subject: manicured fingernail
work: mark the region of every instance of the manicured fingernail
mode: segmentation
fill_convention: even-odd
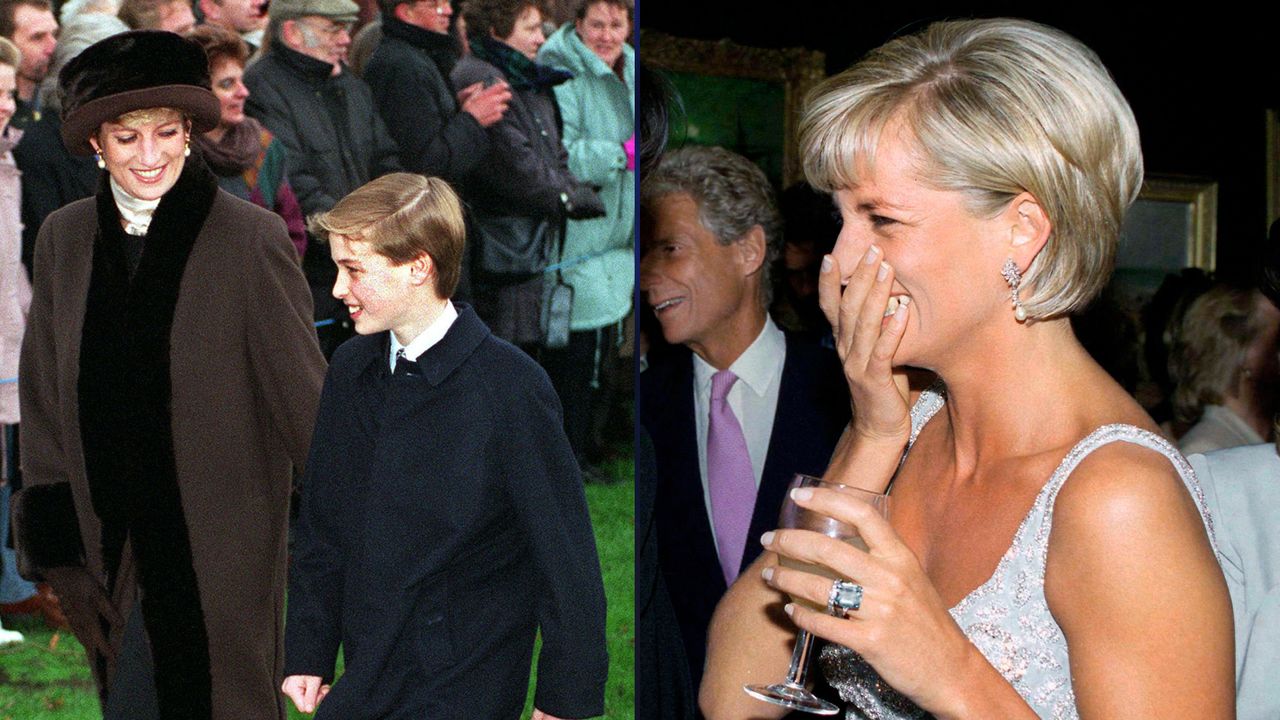
[[[796,488],[791,491],[791,497],[793,500],[802,501],[809,500],[813,494],[812,488]]]
[[[788,616],[792,616],[794,612],[795,607],[794,603],[788,603],[784,605],[784,610]]]
[[[774,574],[774,568],[771,566],[767,566],[769,567],[764,568],[761,574],[763,579],[767,582],[771,582],[772,578]]]
[[[770,545],[774,537],[774,531],[768,531],[761,536],[760,541],[762,545],[766,547]]]
[[[885,262],[881,262],[880,267],[877,273],[877,280],[881,281],[885,280],[888,276],[890,270],[890,266]]]
[[[833,266],[833,262],[830,255],[824,255],[820,267],[820,271],[824,273],[829,272]]]
[[[875,262],[879,253],[879,249],[873,245],[868,250],[863,259],[864,263],[869,265]]]

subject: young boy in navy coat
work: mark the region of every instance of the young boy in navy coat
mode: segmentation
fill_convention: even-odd
[[[339,273],[333,293],[346,304],[358,335],[336,350],[326,378],[305,480],[289,586],[284,691],[301,711],[342,720],[518,719],[523,709],[536,630],[542,633],[534,718],[584,718],[602,714],[607,664],[604,635],[605,605],[599,564],[578,467],[563,431],[560,405],[544,372],[530,357],[490,333],[471,308],[448,300],[459,278],[465,233],[459,199],[443,180],[393,173],[362,186],[314,222],[328,240]],[[346,661],[344,675],[330,687],[340,644]]]

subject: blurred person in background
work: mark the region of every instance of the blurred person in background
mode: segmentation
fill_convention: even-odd
[[[1192,454],[1188,458],[1204,488],[1207,504],[1218,525],[1218,545],[1234,611],[1236,674],[1236,720],[1272,720],[1280,716],[1280,685],[1275,682],[1276,669],[1280,666],[1280,481],[1280,414],[1273,418],[1275,442],[1248,445],[1201,454]],[[1272,225],[1259,275],[1261,291],[1275,308],[1280,309],[1280,220]]]
[[[495,333],[537,357],[547,335],[543,326],[544,282],[553,283],[556,279],[543,273],[559,254],[565,220],[601,217],[606,210],[591,186],[578,180],[569,170],[553,88],[569,79],[569,73],[536,63],[537,52],[545,40],[542,31],[543,8],[533,0],[469,0],[465,10],[473,61],[455,66],[452,78],[455,88],[472,88],[477,82],[485,84],[506,83],[513,93],[508,108],[500,121],[488,127],[489,152],[471,174],[461,193],[473,210],[476,243],[472,281],[477,311]]]
[[[781,254],[776,296],[771,312],[781,327],[790,331],[825,336],[824,343],[831,344],[830,327],[818,303],[818,282],[822,257],[829,253],[839,232],[838,216],[833,212],[833,200],[830,194],[818,191],[800,181],[782,192],[779,202],[784,224],[783,236],[784,246]]]
[[[503,118],[511,98],[511,89],[504,81],[486,85],[479,80],[455,92],[450,77],[461,53],[457,41],[449,31],[453,12],[448,0],[381,0],[382,37],[364,69],[363,78],[369,85],[382,118],[399,148],[400,165],[411,172],[438,177],[458,187],[489,152],[489,134],[485,131]]]
[[[48,74],[49,64],[58,40],[59,25],[53,14],[51,4],[46,0],[3,0],[0,4],[0,35],[13,42],[23,56],[16,77],[16,94],[17,106],[10,124],[21,129],[40,118],[42,107],[41,99],[38,91],[40,84]]]
[[[258,58],[244,70],[243,81],[249,92],[244,112],[262,124],[285,147],[289,181],[305,217],[330,210],[338,200],[375,177],[400,169],[396,146],[378,114],[368,85],[346,69],[345,61],[351,28],[360,7],[350,0],[272,0],[267,31]],[[302,263],[312,291],[322,348],[327,356],[351,334],[350,321],[342,304],[330,295],[336,272],[326,252],[307,252]]]
[[[605,208],[604,217],[567,221],[563,250],[557,259],[565,282],[574,288],[568,347],[543,350],[542,360],[564,404],[566,431],[587,477],[602,477],[597,465],[603,460],[603,433],[611,409],[619,402],[619,387],[630,387],[631,364],[619,362],[619,349],[626,341],[625,322],[631,315],[634,286],[635,154],[635,54],[628,41],[632,25],[632,7],[628,0],[586,0],[578,7],[576,20],[557,29],[537,53],[539,63],[571,71],[574,78],[553,88],[563,123],[563,142],[568,152],[569,169],[575,177],[595,188]]]
[[[195,26],[195,18],[190,0],[123,0],[119,12],[119,18],[132,29],[162,30],[181,35],[186,33]]]
[[[276,213],[284,220],[299,257],[304,255],[306,248],[306,232],[301,210],[287,178],[285,148],[257,121],[244,115],[244,106],[249,93],[243,82],[244,65],[248,57],[248,47],[238,34],[219,26],[205,25],[194,29],[186,36],[202,46],[209,57],[212,89],[221,104],[221,121],[217,127],[192,139],[219,180],[220,187],[234,195]]]
[[[1179,448],[1184,454],[1201,453],[1223,448],[1261,443],[1272,437],[1274,416],[1280,400],[1280,361],[1276,358],[1280,343],[1280,312],[1258,289],[1236,287],[1218,283],[1192,302],[1174,332],[1169,370],[1176,383],[1173,398],[1175,410],[1180,421],[1194,424],[1179,440]]]
[[[100,173],[91,156],[72,154],[61,139],[61,91],[57,83],[59,71],[85,48],[105,38],[129,29],[115,14],[115,0],[86,0],[86,2],[68,2],[62,9],[63,27],[53,54],[48,73],[38,92],[46,110],[39,119],[28,126],[22,142],[13,152],[22,176],[23,261],[30,275],[33,271],[33,253],[37,234],[46,217],[54,211],[76,200],[93,195]]]
[[[238,34],[248,47],[250,55],[262,45],[262,38],[267,22],[267,0],[199,0],[199,7],[203,16],[203,24],[221,27]]]
[[[17,379],[19,354],[31,297],[31,285],[21,263],[20,194],[19,174],[11,152],[22,136],[21,131],[9,125],[15,109],[16,73],[22,58],[15,44],[0,37],[0,612],[11,615],[20,603],[28,603],[39,598],[35,585],[18,576],[13,550],[8,547],[9,501],[16,457],[14,441],[19,415]],[[0,645],[23,641],[23,634],[0,626]]]

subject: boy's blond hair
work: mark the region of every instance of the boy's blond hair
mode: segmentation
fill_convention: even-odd
[[[406,173],[393,173],[371,181],[340,200],[330,211],[311,217],[309,225],[312,233],[322,238],[337,235],[352,241],[368,242],[374,251],[397,265],[407,264],[426,252],[436,266],[436,292],[442,298],[450,298],[458,285],[465,243],[465,225],[460,200],[448,183],[438,178]]]

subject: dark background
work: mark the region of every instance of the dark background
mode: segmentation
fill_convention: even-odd
[[[1118,7],[1104,11],[1059,3],[900,3],[903,9],[824,0],[758,3],[712,1],[651,0],[639,4],[639,26],[686,38],[727,39],[754,47],[801,47],[826,53],[828,75],[841,71],[871,49],[894,36],[922,28],[931,21],[949,18],[1015,16],[1050,24],[1077,37],[1098,53],[1132,106],[1139,125],[1147,174],[1198,175],[1218,182],[1217,265],[1219,274],[1238,277],[1251,273],[1266,230],[1265,109],[1280,106],[1280,52],[1275,19],[1210,2],[1200,4],[1201,12],[1174,12],[1171,6],[1155,5],[1146,10]]]

